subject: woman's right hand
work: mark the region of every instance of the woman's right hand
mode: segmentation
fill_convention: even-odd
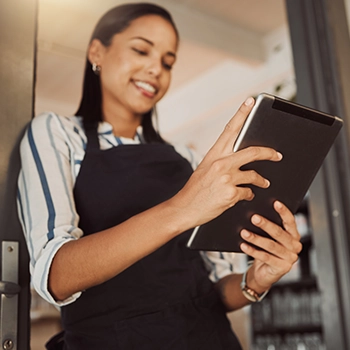
[[[203,224],[218,216],[226,210],[242,200],[251,200],[255,197],[253,191],[248,187],[243,187],[239,185],[254,185],[266,189],[269,185],[269,181],[253,170],[242,171],[241,167],[246,164],[261,160],[280,161],[283,156],[274,149],[263,147],[250,147],[233,153],[233,146],[246,119],[251,110],[254,105],[254,100],[251,96],[241,105],[239,109],[226,126],[224,130],[192,175],[184,187],[172,200],[176,201],[178,207],[185,208],[187,217],[193,222],[193,227]]]

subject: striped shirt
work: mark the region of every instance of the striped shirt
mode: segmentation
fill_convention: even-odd
[[[84,234],[78,226],[79,217],[76,211],[73,195],[73,189],[84,157],[87,140],[80,117],[64,117],[51,113],[43,113],[32,120],[22,140],[20,149],[22,166],[18,181],[18,209],[30,256],[30,270],[32,278],[32,283],[37,292],[47,301],[57,306],[62,306],[73,302],[80,296],[81,292],[76,293],[65,300],[57,302],[50,293],[48,289],[48,275],[53,258],[62,245],[70,241],[79,239]],[[209,278],[214,282],[233,272],[233,266],[234,254],[215,252],[200,252],[208,270]],[[140,126],[134,139],[123,138],[114,136],[111,125],[106,122],[100,122],[98,128],[100,148],[104,150],[124,144],[139,144],[143,142],[142,130]],[[176,151],[189,161],[194,169],[198,163],[193,152],[186,147],[175,147]]]

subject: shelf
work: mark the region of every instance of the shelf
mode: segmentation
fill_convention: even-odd
[[[280,281],[273,285],[269,293],[261,303],[256,303],[252,304],[250,309],[251,315],[251,328],[252,342],[255,350],[278,349],[325,349],[323,334],[322,297],[318,287],[318,281],[314,274],[313,256],[314,249],[312,231],[309,225],[308,218],[308,209],[307,200],[304,200],[297,213],[303,214],[296,217],[299,229],[302,235],[301,240],[303,248],[299,255],[299,259],[290,272],[283,277]]]
[[[256,336],[260,335],[273,334],[278,334],[282,336],[287,334],[298,333],[322,333],[322,326],[320,325],[299,325],[301,326],[280,327],[272,327],[261,329],[255,329],[254,331],[254,335]]]
[[[309,289],[317,289],[317,281],[315,277],[306,277],[308,278],[303,278],[293,281],[281,281],[274,284],[270,291],[270,295],[274,290],[285,289],[289,288],[293,290],[296,289],[300,291],[300,288]]]
[[[322,333],[321,295],[317,288],[316,280],[312,278],[301,280],[276,284],[262,302],[252,304],[251,311],[252,334],[267,334],[271,333],[275,334],[300,333]]]
[[[304,350],[309,349],[326,350],[322,334],[313,332],[311,333],[295,333],[293,334],[287,333],[283,335],[277,334],[265,334],[257,335],[253,342],[253,346],[254,350],[267,350],[296,349]]]

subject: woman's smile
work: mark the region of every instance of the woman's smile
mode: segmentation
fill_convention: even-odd
[[[158,91],[156,84],[145,81],[139,80],[133,80],[134,83],[138,90],[145,96],[150,98],[154,98]]]

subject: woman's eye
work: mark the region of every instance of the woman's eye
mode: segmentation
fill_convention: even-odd
[[[147,52],[145,51],[140,50],[135,48],[132,49],[137,53],[141,55],[147,55]]]
[[[172,69],[172,65],[164,63],[163,62],[163,67],[167,70],[171,70]]]

